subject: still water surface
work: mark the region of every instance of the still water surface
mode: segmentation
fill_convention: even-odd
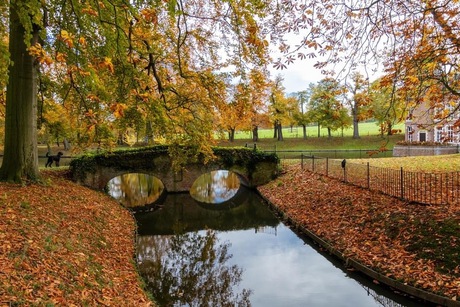
[[[134,214],[138,224],[137,261],[142,275],[150,291],[162,306],[331,306],[423,306],[422,304],[394,294],[387,289],[376,285],[357,273],[347,271],[340,263],[321,252],[307,239],[303,239],[278,220],[259,196],[255,193],[242,187],[238,189],[231,173],[210,175],[211,181],[192,191],[193,197],[188,194],[168,194],[148,212]],[[115,181],[115,195],[119,195],[124,186],[132,188],[128,194],[133,194],[132,184],[126,184],[126,179]],[[206,190],[218,196],[213,204],[206,194]],[[222,180],[228,180],[230,192],[222,190]],[[213,190],[212,178],[218,178],[219,189]],[[232,195],[231,199],[223,199],[224,195]],[[137,178],[137,182],[146,182]]]

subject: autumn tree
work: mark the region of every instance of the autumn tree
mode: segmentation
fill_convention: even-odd
[[[307,113],[308,108],[308,104],[311,97],[314,86],[312,82],[306,90],[294,93],[294,97],[296,97],[298,104],[297,108],[295,108],[293,116],[297,124],[302,126],[303,134],[303,138],[306,139],[307,137],[307,133],[306,129],[307,125],[311,123],[311,119],[308,112]]]
[[[239,129],[249,128],[250,124],[250,119],[249,115],[250,111],[250,107],[249,103],[250,95],[248,86],[244,83],[238,83],[235,87],[230,101],[224,105],[221,111],[222,124],[226,129],[228,133],[228,138],[230,142],[234,142],[235,132]]]
[[[249,1],[245,3],[204,1],[138,1],[134,2],[101,0],[97,1],[60,1],[15,0],[0,4],[1,19],[8,15],[9,27],[0,26],[2,37],[8,37],[9,55],[8,87],[6,94],[5,143],[3,164],[0,170],[0,178],[12,181],[38,178],[37,137],[37,73],[46,74],[60,86],[53,88],[52,94],[57,103],[65,105],[77,125],[74,129],[83,147],[94,142],[100,144],[113,142],[114,123],[123,116],[125,110],[139,105],[150,128],[150,135],[159,135],[170,143],[190,145],[197,152],[208,153],[212,134],[214,105],[217,95],[214,89],[219,82],[215,72],[221,69],[229,69],[236,77],[252,66],[264,66],[267,58],[267,44],[261,39],[264,35],[258,21],[271,7],[257,1]]]
[[[353,138],[357,139],[360,137],[359,132],[359,122],[368,118],[369,116],[369,112],[368,107],[370,102],[369,91],[369,87],[368,80],[361,74],[355,71],[351,76],[350,80],[345,85],[347,92],[346,98],[345,100],[351,112],[352,119],[353,123]]]
[[[327,75],[336,75],[345,78],[358,69],[365,71],[365,76],[375,70],[383,72],[383,81],[387,87],[397,86],[400,97],[409,97],[415,105],[420,104],[433,87],[441,88],[446,100],[458,101],[453,111],[459,110],[460,82],[459,74],[460,24],[460,1],[439,0],[425,1],[391,0],[387,1],[350,1],[314,0],[306,2],[283,1],[280,10],[280,14],[274,17],[281,33],[276,37],[283,56],[276,61],[275,67],[283,68],[297,60],[322,56],[317,62],[315,66]],[[299,39],[296,43],[288,43],[283,33],[297,32]],[[389,96],[391,104],[397,102],[398,96]]]
[[[336,80],[329,78],[325,78],[319,82],[314,88],[310,99],[308,112],[310,117],[318,126],[318,137],[320,137],[320,127],[322,126],[327,128],[328,134],[328,138],[332,136],[331,132],[347,126],[349,122],[349,117],[346,109],[341,102],[340,99],[345,90]]]
[[[272,119],[274,130],[274,137],[279,141],[284,140],[283,135],[282,126],[283,122],[289,121],[289,118],[292,113],[295,103],[295,99],[286,97],[284,88],[282,84],[283,80],[281,76],[277,76],[273,82],[272,81],[271,89],[269,110],[271,119]]]
[[[267,103],[269,95],[269,89],[270,81],[266,69],[262,69],[260,68],[255,68],[250,71],[249,76],[248,88],[250,97],[249,99],[250,109],[250,116],[252,136],[254,142],[257,142],[259,139],[258,131],[260,126],[265,125],[268,121],[268,116]]]
[[[397,86],[388,86],[385,82],[380,79],[378,79],[371,84],[370,91],[370,100],[371,98],[370,111],[372,116],[377,122],[380,127],[381,136],[393,134],[393,126],[405,120],[409,104],[407,97],[401,96],[405,91],[398,92]]]

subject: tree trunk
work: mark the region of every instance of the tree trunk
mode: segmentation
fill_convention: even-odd
[[[303,138],[306,139],[307,139],[307,134],[306,125],[302,125],[303,129]]]
[[[393,135],[392,123],[390,122],[388,122],[387,125],[387,130],[388,128],[387,135],[389,136]]]
[[[284,140],[282,131],[282,127],[281,122],[278,122],[277,129],[278,133],[278,137],[277,139],[278,141],[282,141]]]
[[[254,126],[253,129],[253,142],[258,142],[259,138],[258,133],[258,126]]]
[[[276,139],[278,138],[278,120],[275,120],[274,125],[274,134],[273,138]]]
[[[35,181],[39,179],[38,157],[37,146],[37,87],[36,68],[34,62],[34,58],[28,53],[25,41],[25,29],[20,22],[16,8],[17,2],[11,1],[10,6],[9,52],[11,60],[9,68],[9,75],[6,98],[5,131],[4,154],[2,165],[0,169],[0,179],[15,182],[21,182],[25,179]],[[38,39],[38,31],[34,31],[31,44],[34,44]]]
[[[70,144],[67,138],[64,138],[64,143],[63,141],[64,145],[64,150],[70,150]]]
[[[353,109],[352,111],[353,121],[353,139],[358,139],[360,138],[359,131],[359,122],[358,117],[357,110]]]
[[[321,136],[321,130],[320,123],[318,123],[317,126],[317,137],[320,138]]]
[[[229,140],[230,142],[234,142],[235,131],[236,130],[232,128],[231,129],[230,128],[228,132]]]
[[[328,138],[331,138],[332,136],[331,132],[331,128],[329,127],[327,128],[328,134]]]

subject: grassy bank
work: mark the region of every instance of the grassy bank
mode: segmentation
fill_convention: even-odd
[[[383,138],[377,135],[369,136],[364,136],[358,139],[354,139],[350,136],[346,137],[335,137],[331,138],[323,137],[318,138],[314,137],[305,139],[301,138],[286,138],[282,141],[278,141],[273,138],[260,138],[258,142],[256,143],[258,148],[264,150],[299,150],[332,149],[339,149],[350,150],[354,149],[377,150],[383,147],[391,150],[398,141],[404,140],[404,134],[397,134]],[[252,147],[254,143],[251,139],[235,139],[234,143],[227,140],[221,140],[217,143],[221,146],[244,146],[247,144]]]

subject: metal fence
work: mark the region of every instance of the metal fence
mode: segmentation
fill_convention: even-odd
[[[358,149],[315,149],[293,150],[288,150],[278,149],[276,145],[272,146],[265,146],[255,143],[246,143],[245,146],[246,147],[257,149],[269,153],[276,153],[280,158],[285,159],[299,159],[301,155],[308,156],[316,156],[332,158],[338,159],[349,158],[347,159],[356,158],[370,158],[393,157],[393,150]]]
[[[369,162],[365,164],[359,163],[351,163],[345,160],[325,158],[326,157],[307,156],[302,154],[300,157],[301,168],[305,169],[347,182],[370,190],[379,191],[385,194],[397,197],[403,200],[416,202],[424,204],[444,205],[459,204],[460,190],[460,172],[436,173],[429,173],[406,171],[402,168],[398,169],[393,169],[369,166]]]

